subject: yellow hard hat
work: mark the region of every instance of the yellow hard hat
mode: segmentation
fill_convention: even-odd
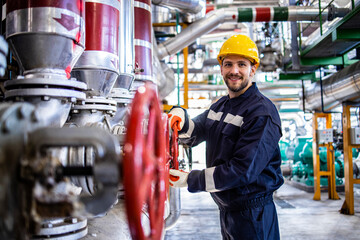
[[[248,36],[238,34],[240,35],[234,35],[232,36],[224,42],[217,57],[218,62],[222,65],[222,62],[226,56],[231,55],[238,55],[244,57],[248,59],[258,68],[260,60],[258,50],[256,45]]]

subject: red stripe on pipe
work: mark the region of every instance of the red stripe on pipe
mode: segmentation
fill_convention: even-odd
[[[151,13],[143,8],[139,8],[135,7],[134,12],[135,33],[135,39],[139,39],[144,40],[148,42],[152,42],[151,31],[152,27],[151,22]]]
[[[214,10],[215,9],[214,5],[207,5],[206,8],[206,14],[209,12]]]
[[[271,15],[270,8],[257,8],[255,9],[256,11],[256,17],[255,21],[258,22],[266,22],[271,21]]]
[[[85,18],[86,24],[86,35],[85,50],[89,50],[104,51],[118,55],[119,29],[119,11],[115,8],[111,6],[104,4],[90,2],[86,2],[85,9],[86,13]]]
[[[7,13],[9,13],[16,10],[24,9],[38,7],[52,7],[66,9],[78,14],[82,11],[82,5],[85,0],[9,0],[11,1],[7,1]]]
[[[140,2],[146,4],[150,6],[151,4],[151,0],[135,0],[135,2]]]
[[[135,46],[135,62],[138,63],[138,67],[141,69],[144,69],[144,72],[139,73],[138,75],[148,75],[152,76],[152,53],[151,49],[148,48],[143,46]]]
[[[152,43],[152,26],[151,11],[148,10],[141,7],[137,7],[135,3],[134,13],[135,39],[142,40],[149,43]],[[145,70],[137,75],[145,75],[152,76],[152,50],[148,47],[135,45],[135,62],[140,69],[144,69]],[[140,6],[143,4],[147,6],[151,9],[151,0],[137,0],[136,2],[143,3],[138,5]]]

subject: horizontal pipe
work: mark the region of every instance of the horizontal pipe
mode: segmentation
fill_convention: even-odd
[[[178,9],[183,12],[191,13],[195,14],[200,12],[205,6],[206,5],[206,1],[204,0],[152,0],[152,4],[156,5],[172,7]]]
[[[360,62],[358,62],[353,64],[330,76],[329,78],[322,80],[323,90],[323,100],[324,108],[328,110],[337,106],[346,101],[360,102]],[[312,83],[305,91],[305,109],[310,110],[321,110],[321,91],[320,82]]]
[[[159,59],[163,59],[165,57],[176,53],[185,47],[188,46],[201,36],[215,29],[222,24],[226,22],[234,23],[241,22],[258,22],[281,21],[314,21],[319,20],[319,9],[315,7],[308,7],[291,6],[287,7],[269,7],[247,8],[225,8],[217,9],[208,13],[205,17],[195,22],[180,32],[177,36],[158,45],[158,55]],[[339,17],[344,16],[347,12],[345,11],[336,11],[332,15],[332,17]],[[328,17],[328,9],[324,9],[322,13],[322,20],[326,20]],[[338,12],[339,15],[335,15]]]
[[[237,16],[237,9],[219,9],[209,13],[203,18],[195,22],[186,28],[181,31],[177,36],[166,41],[158,45],[158,56],[160,60],[168,56],[176,53],[180,50],[194,42],[197,38],[215,29],[220,25],[225,22],[236,22]]]
[[[257,83],[257,86],[260,91],[264,92],[268,92],[274,90],[285,89],[289,89],[293,90],[296,89],[301,90],[301,83],[296,83],[296,81],[284,81],[284,83]],[[200,84],[202,83],[197,84],[191,83],[189,85],[189,90],[194,91],[226,91],[227,89],[226,85],[222,84],[223,85]],[[287,97],[291,95],[291,97],[298,97],[298,95],[295,96],[291,94],[286,95],[278,94],[271,94],[283,97]]]

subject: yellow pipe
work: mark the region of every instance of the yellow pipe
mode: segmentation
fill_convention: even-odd
[[[181,107],[184,107],[186,110],[188,107],[188,93],[189,89],[188,72],[188,47],[185,47],[183,50],[184,63],[183,63],[184,81],[184,105]]]

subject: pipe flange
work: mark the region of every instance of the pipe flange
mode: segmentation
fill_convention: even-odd
[[[122,88],[113,88],[110,94],[110,97],[116,101],[117,103],[124,104],[130,104],[134,97],[134,94],[131,94],[129,91],[129,90]]]
[[[86,95],[85,93],[74,90],[64,89],[56,89],[36,88],[30,88],[26,89],[19,89],[9,90],[5,92],[5,99],[7,99],[19,97],[44,97],[44,101],[51,97],[60,98],[68,98],[73,102],[86,99]]]
[[[83,110],[98,111],[105,111],[108,113],[113,114],[116,112],[117,108],[117,103],[116,101],[112,99],[100,98],[89,98],[84,101],[84,104],[80,105],[74,105],[71,110],[74,112]]]
[[[27,86],[42,86],[45,88],[69,88],[79,90],[85,90],[87,89],[87,85],[83,82],[77,81],[73,78],[69,80],[57,77],[55,77],[50,78],[22,78],[13,80],[9,80],[4,83],[5,90],[9,90],[19,88],[23,88]]]
[[[41,227],[34,237],[40,236],[40,237],[44,236],[48,236],[49,239],[53,239],[52,237],[60,240],[71,239],[79,239],[86,236],[88,232],[87,223],[87,219],[80,219],[70,217],[72,218],[63,218],[65,219],[59,218],[51,219],[43,221]]]
[[[60,76],[54,75],[46,75],[48,76],[29,78],[20,78],[13,80],[6,81],[4,84],[6,90],[5,95],[5,99],[20,97],[43,97],[48,98],[52,97],[59,98],[69,98],[72,102],[86,100],[86,95],[83,91],[87,89],[87,85],[85,83],[77,81],[73,79],[69,80]]]

